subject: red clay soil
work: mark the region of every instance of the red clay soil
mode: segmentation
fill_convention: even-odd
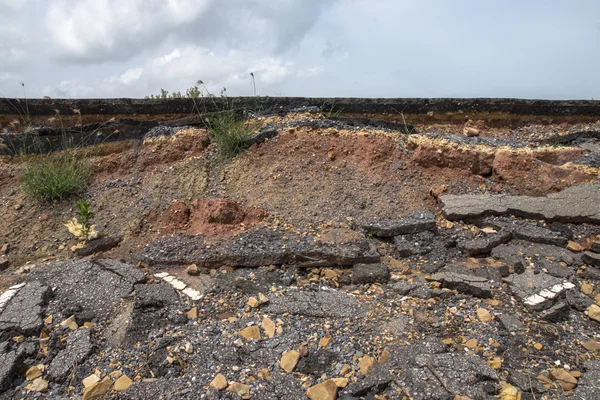
[[[255,208],[245,208],[235,201],[224,198],[206,198],[194,200],[190,208],[184,201],[174,201],[162,214],[158,222],[158,229],[160,233],[168,233],[183,232],[213,236],[232,234],[238,231],[246,229],[263,220],[267,215],[265,211]]]

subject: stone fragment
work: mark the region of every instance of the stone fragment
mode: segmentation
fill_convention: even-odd
[[[442,273],[437,273],[431,276],[431,280],[438,281],[443,285],[441,286],[478,297],[483,297],[481,298],[491,297],[491,286],[487,283],[487,279],[471,275],[460,274],[449,272],[440,272]]]
[[[268,338],[273,338],[275,335],[276,330],[276,326],[274,322],[269,318],[268,317],[264,317],[262,321],[261,325],[265,333]]]
[[[186,270],[187,273],[192,276],[196,276],[200,274],[200,271],[197,265],[196,264],[192,264],[188,266]]]
[[[389,281],[390,275],[389,269],[386,265],[382,264],[355,264],[352,269],[352,283],[356,284],[379,283],[385,283]]]
[[[370,356],[366,355],[359,359],[358,365],[360,373],[366,376],[366,375],[370,375],[373,370],[375,366],[376,362],[375,358],[374,358]]]
[[[492,320],[493,318],[487,309],[479,308],[477,310],[477,315],[480,321],[484,322],[488,322]]]
[[[245,400],[250,399],[250,387],[247,385],[237,382],[231,382],[227,388],[227,391],[238,394],[241,398]]]
[[[238,335],[248,340],[256,339],[260,339],[261,337],[260,333],[260,329],[257,325],[253,325],[245,328],[239,331]]]
[[[594,241],[591,245],[591,250],[596,253],[600,253],[600,240],[596,241]]]
[[[86,388],[90,387],[95,384],[101,380],[96,374],[91,374],[82,380],[82,384],[84,388]]]
[[[81,400],[95,400],[102,399],[108,391],[112,386],[113,382],[111,381],[109,377],[105,377],[102,381],[96,383],[89,387],[84,389],[83,394]]]
[[[576,387],[577,383],[577,379],[575,378],[564,369],[562,368],[556,368],[550,370],[550,378],[558,383],[563,389],[567,391],[572,390]]]
[[[25,389],[37,392],[46,392],[48,389],[48,381],[44,380],[44,379],[40,377],[35,379],[31,383],[25,386]]]
[[[336,384],[334,380],[328,380],[324,382],[311,387],[307,390],[306,394],[310,400],[335,400],[337,397],[338,386]]]
[[[556,246],[565,247],[568,241],[566,238],[562,237],[559,232],[555,232],[545,228],[533,225],[527,224],[525,225],[520,225],[516,226],[511,230],[513,238],[527,241],[535,243],[547,244]]]
[[[332,342],[333,338],[329,335],[326,335],[320,339],[319,342],[319,346],[323,348],[326,348]]]
[[[31,366],[26,372],[26,379],[30,381],[32,381],[37,378],[42,376],[42,371],[36,366]]]
[[[501,382],[500,384],[501,386],[501,390],[498,396],[500,400],[521,400],[521,394],[517,388],[505,382]]]
[[[133,381],[126,375],[123,375],[117,379],[114,383],[113,388],[114,391],[120,392],[126,389],[132,385]]]
[[[596,305],[597,304],[592,304],[587,310],[587,311],[589,318],[598,322],[600,322],[600,306]]]
[[[188,296],[191,300],[196,301],[201,299],[202,298],[201,293],[197,290],[190,287],[186,287],[183,291],[182,289],[182,293]]]
[[[299,352],[294,350],[284,352],[280,360],[280,366],[284,371],[289,372],[293,372],[300,358]]]
[[[469,240],[459,243],[459,248],[463,251],[470,256],[476,256],[481,255],[488,254],[496,247],[502,244],[507,242],[511,240],[512,234],[509,232],[502,232],[486,237]]]
[[[338,388],[345,388],[348,384],[348,378],[332,378]]]
[[[210,382],[209,386],[217,389],[218,390],[223,390],[227,388],[228,384],[227,380],[225,376],[221,374],[217,374],[214,379]]]
[[[190,319],[197,319],[198,317],[198,308],[195,306],[186,312],[187,317]]]
[[[583,282],[580,288],[581,293],[582,293],[585,295],[590,296],[592,295],[594,290],[592,286],[588,283],[587,282]]]
[[[415,212],[405,219],[388,221],[369,222],[362,225],[362,228],[369,233],[375,236],[382,237],[392,237],[407,234],[413,234],[429,230],[433,230],[436,228],[435,219],[435,215],[429,212],[423,211]]]
[[[590,340],[585,342],[582,342],[582,345],[586,350],[594,352],[600,350],[600,342],[597,341],[593,339]]]
[[[79,257],[85,257],[89,255],[101,252],[105,252],[114,248],[117,247],[122,240],[122,237],[118,236],[103,236],[86,242],[84,246],[75,250],[75,254]]]
[[[62,327],[66,327],[70,329],[71,330],[77,330],[79,327],[75,319],[74,315],[71,316],[61,322],[60,324]]]
[[[582,252],[584,249],[584,247],[580,244],[576,242],[572,241],[568,241],[567,245],[567,249],[574,252]]]
[[[590,265],[596,266],[600,266],[600,254],[587,251],[582,254],[582,261],[587,264]]]
[[[465,342],[465,346],[468,348],[472,349],[476,349],[478,345],[478,343],[477,339],[473,338],[471,339],[470,339]]]

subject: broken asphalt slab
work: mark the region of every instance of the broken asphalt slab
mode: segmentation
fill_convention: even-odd
[[[528,309],[537,311],[546,309],[552,307],[558,299],[562,297],[566,291],[575,288],[574,284],[563,279],[557,278],[545,273],[535,273],[533,269],[528,269],[522,274],[512,274],[504,280],[509,283],[510,288],[517,298],[519,298]]]
[[[4,336],[4,332],[9,333],[19,333],[27,336],[38,335],[43,326],[43,308],[48,299],[50,292],[50,288],[40,282],[35,281],[25,285],[12,298],[8,300],[4,309],[0,314],[0,336]]]
[[[490,215],[512,215],[535,219],[543,219],[548,221],[600,223],[600,183],[589,183],[568,188],[560,192],[541,197],[501,195],[484,194],[480,195],[448,195],[440,197],[443,214],[450,220],[467,220]]]
[[[368,310],[366,306],[358,303],[354,296],[334,290],[327,290],[303,291],[293,291],[271,298],[269,304],[265,307],[265,311],[277,314],[282,314],[286,313],[314,317],[329,317],[336,318],[359,317],[364,315]]]
[[[193,236],[180,234],[163,237],[146,247],[140,257],[141,261],[150,265],[184,265],[195,264],[199,267],[215,267],[224,265],[240,267],[256,267],[266,265],[273,265],[292,264],[309,261],[325,261],[331,265],[346,266],[361,263],[378,263],[381,257],[367,238],[359,238],[342,243],[325,243],[316,237],[269,231],[265,229],[258,229],[242,233],[226,241],[211,244],[205,243],[201,236]]]
[[[57,312],[65,318],[74,315],[78,322],[104,320],[110,315],[118,301],[131,293],[135,284],[145,281],[145,273],[137,267],[114,260],[74,260],[50,265],[35,270],[28,276],[28,280],[41,282],[53,288],[52,298],[48,306],[49,313]]]
[[[368,233],[378,237],[392,237],[407,234],[414,234],[430,230],[434,230],[436,228],[435,215],[429,212],[423,211],[419,211],[413,213],[407,218],[397,220],[370,222],[363,224],[361,227]]]

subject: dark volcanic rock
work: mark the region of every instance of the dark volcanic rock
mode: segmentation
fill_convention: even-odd
[[[600,266],[600,254],[595,253],[591,252],[584,252],[582,256],[582,261],[587,264],[596,266]]]
[[[400,257],[409,257],[415,255],[424,255],[432,251],[435,245],[439,245],[441,243],[435,243],[435,235],[431,232],[427,231],[416,234],[396,236],[394,239],[394,243]]]
[[[85,359],[93,351],[93,345],[91,339],[91,333],[90,329],[79,329],[70,333],[67,340],[66,348],[60,351],[50,364],[48,368],[48,377],[52,380],[57,381],[61,381],[65,379],[72,368],[82,363]]]
[[[486,279],[478,276],[460,274],[449,272],[440,272],[431,276],[431,279],[437,281],[441,282],[442,286],[448,288],[457,290],[463,293],[472,295],[476,297],[491,297],[491,288]]]
[[[84,257],[92,254],[100,252],[107,251],[119,245],[122,240],[121,236],[105,236],[90,241],[86,243],[84,247],[76,249],[75,254],[80,257]]]
[[[366,306],[359,304],[353,296],[333,290],[325,290],[305,291],[291,291],[281,295],[271,298],[269,303],[264,308],[265,312],[270,312],[278,314],[289,313],[295,315],[300,315],[316,317],[330,317],[339,318],[356,317],[364,315],[367,310]]]
[[[1,393],[10,388],[14,376],[20,367],[25,357],[25,353],[22,347],[17,347],[14,343],[8,342],[0,342],[0,358],[3,362],[0,362],[0,393]]]
[[[480,195],[448,195],[440,197],[443,213],[450,220],[470,219],[488,215],[513,215],[535,219],[543,219],[549,221],[600,223],[600,183],[590,183],[568,188],[558,193],[554,193],[544,197],[517,196],[484,194]]]
[[[28,278],[43,282],[54,288],[53,298],[48,307],[60,313],[65,317],[74,314],[78,321],[104,320],[108,317],[119,300],[131,293],[135,283],[142,282],[145,278],[145,274],[139,269],[131,265],[112,260],[75,260],[55,264],[34,270]]]
[[[405,219],[386,221],[371,222],[363,224],[362,227],[365,231],[375,236],[382,237],[392,237],[405,234],[412,234],[435,229],[435,215],[429,212],[419,211],[421,212],[415,212]]]
[[[389,280],[390,276],[390,272],[387,266],[383,264],[356,264],[352,269],[352,283],[356,284],[377,283],[385,283]]]
[[[243,267],[254,267],[268,265],[294,264],[309,261],[325,261],[333,265],[345,266],[360,263],[379,263],[380,255],[365,237],[342,243],[324,243],[315,237],[298,235],[285,234],[281,232],[275,232],[264,229],[258,229],[249,232],[245,232],[218,244],[205,244],[202,237],[183,235],[175,235],[164,237],[146,247],[140,260],[151,265],[195,264],[200,267],[211,267],[225,265]]]
[[[27,336],[38,335],[43,326],[43,312],[50,293],[49,287],[39,282],[31,282],[20,289],[8,303],[4,309],[0,314],[0,335],[3,331],[12,332],[17,332]]]
[[[500,245],[509,241],[512,236],[510,232],[502,232],[486,237],[469,240],[459,243],[459,248],[470,256],[482,255],[490,253],[492,249]]]

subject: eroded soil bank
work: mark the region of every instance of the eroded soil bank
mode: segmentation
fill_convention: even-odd
[[[324,112],[318,106],[250,115],[257,134],[248,151],[224,163],[200,117],[178,113],[110,120],[110,130],[96,117],[68,122],[112,139],[81,149],[94,168],[91,186],[77,198],[43,205],[26,198],[19,186],[21,171],[36,155],[3,157],[0,166],[0,239],[1,253],[0,354],[8,361],[0,370],[0,388],[5,398],[24,398],[40,392],[58,398],[150,398],[353,399],[357,398],[484,399],[596,398],[600,393],[594,384],[600,375],[600,268],[600,120],[588,103],[587,114],[510,114],[504,108],[460,110],[428,113]],[[101,238],[81,246],[62,224],[74,216],[75,199],[90,200]],[[43,132],[57,122],[37,116],[32,131]],[[117,129],[124,140],[111,137]],[[15,123],[5,135],[15,135]]]

